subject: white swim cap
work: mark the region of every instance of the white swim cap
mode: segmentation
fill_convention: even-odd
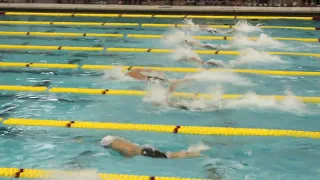
[[[102,146],[107,147],[113,143],[116,138],[117,137],[111,136],[106,136],[100,140],[102,141],[100,142]]]

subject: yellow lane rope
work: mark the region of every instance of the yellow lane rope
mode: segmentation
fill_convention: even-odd
[[[25,50],[59,50],[76,51],[102,51],[105,49],[102,47],[90,47],[72,46],[48,46],[30,45],[16,45],[0,44],[0,49],[4,49]]]
[[[138,124],[122,123],[100,122],[85,122],[81,121],[61,120],[41,120],[35,119],[13,118],[8,118],[10,119],[4,120],[3,124],[8,125],[36,126],[66,127],[69,128],[77,128],[113,130],[120,130],[143,131],[159,132],[168,133],[176,133],[196,135],[213,135],[236,136],[284,136],[310,138],[320,138],[320,132],[294,130],[272,129],[248,128],[240,128],[218,127],[192,126],[161,125],[153,124]]]
[[[0,31],[0,35],[3,36],[36,36],[55,37],[93,37],[124,37],[124,35],[122,34],[113,34],[95,33],[78,33],[60,32],[29,32],[15,31],[9,32],[11,31]]]
[[[157,39],[166,37],[165,35],[147,34],[128,34],[127,37],[130,38],[149,39]],[[293,41],[310,42],[320,42],[320,38],[291,38],[275,37],[271,37],[276,40],[287,41]],[[226,36],[192,36],[192,38],[202,40],[227,40],[229,41],[234,40],[234,37]],[[256,40],[260,37],[248,37],[248,39],[252,40]],[[168,37],[172,37],[174,36],[170,36]],[[0,34],[1,36],[1,31]]]
[[[130,67],[133,69],[138,68],[142,68],[154,70],[159,71],[171,72],[180,73],[192,73],[201,72],[202,70],[195,68],[191,68],[169,67],[159,67],[131,66],[123,66],[101,65],[94,65],[86,64],[82,65],[72,64],[60,64],[38,63],[15,62],[0,62],[0,67],[11,67],[34,68],[42,68],[65,69],[75,69],[79,68],[81,69],[104,70],[109,70],[115,68],[120,68],[124,71],[125,71]],[[320,71],[318,72],[304,71],[291,71],[269,70],[246,69],[227,69],[217,68],[213,68],[209,70],[215,72],[217,71],[226,72],[247,73],[248,74],[273,75],[288,76],[320,76]]]
[[[157,39],[166,37],[164,36],[166,35],[148,34],[129,34],[125,36],[124,34],[116,34],[94,33],[82,33],[60,32],[32,32],[12,31],[13,32],[7,31],[0,31],[0,36],[34,36],[55,37],[115,37],[120,38],[125,37],[129,38],[148,39]],[[287,41],[291,41],[312,42],[320,42],[320,38],[296,38],[288,37],[290,38],[276,37],[271,37],[276,40]],[[192,36],[192,38],[202,40],[225,40],[229,41],[234,40],[234,37],[226,36]],[[260,37],[248,37],[248,39],[252,40],[256,40]]]
[[[105,50],[103,47],[97,47],[65,46],[50,46],[28,45],[18,45],[0,44],[0,49],[15,50],[56,50],[77,51],[101,51]],[[167,49],[137,48],[107,48],[106,47],[106,51],[113,52],[141,52],[162,53],[172,53],[176,51],[171,49]],[[240,55],[240,51],[209,50],[194,50],[195,52],[199,54],[226,55]],[[269,54],[274,55],[279,55],[300,56],[307,56],[320,57],[320,54],[314,53],[310,53],[290,52],[268,52]]]
[[[107,48],[107,51],[112,52],[140,52],[159,53],[171,53],[175,52],[175,50],[169,49],[161,49],[143,48]],[[197,53],[200,54],[225,55],[240,55],[240,52],[238,51],[233,51],[215,50],[193,50]],[[320,57],[320,54],[314,53],[309,53],[291,52],[266,52],[272,55],[282,55],[301,56],[307,56]]]
[[[251,19],[270,20],[286,19],[291,20],[319,20],[320,16],[299,17],[289,16],[228,16],[206,15],[172,15],[150,14],[114,14],[82,13],[54,13],[32,12],[0,12],[0,14],[4,15],[15,16],[13,15],[22,16],[47,16],[62,17],[60,16],[67,17],[103,17],[136,18],[178,18],[209,19]]]
[[[70,177],[75,177],[74,175],[78,174],[72,174],[77,172],[68,171],[52,170],[30,169],[26,168],[7,168],[3,167],[1,168],[0,169],[0,177],[11,178],[26,178],[30,179],[41,178],[46,178],[50,177],[55,176],[55,172],[61,175],[61,173],[67,173],[64,175],[73,175]],[[140,175],[119,174],[106,174],[100,173],[98,174],[101,179],[102,180],[205,180],[207,179],[191,178],[169,177],[146,176]]]
[[[101,89],[79,88],[74,88],[54,87],[50,88],[46,87],[24,86],[4,85],[0,85],[0,90],[5,91],[22,91],[45,92],[47,91],[51,93],[66,93],[79,94],[112,95],[121,95],[136,96],[140,96],[147,95],[148,91],[130,90],[125,90],[105,89]],[[215,96],[211,94],[194,93],[182,92],[174,92],[173,95],[178,97],[189,98],[193,98],[196,94],[196,98],[200,98],[211,99]],[[294,96],[298,99],[304,102],[309,103],[320,103],[320,97],[300,96]],[[225,94],[221,96],[224,99],[237,99],[242,98],[245,96],[241,94]],[[259,97],[264,98],[273,98],[277,100],[282,100],[286,98],[286,96],[274,95],[259,95]]]
[[[141,25],[138,23],[116,23],[98,22],[59,22],[41,21],[0,21],[0,26],[1,24],[6,25],[48,25],[67,26],[134,26],[132,27]]]
[[[172,27],[186,27],[190,25],[180,24],[151,24],[145,23],[141,24],[137,23],[115,23],[95,22],[65,22],[35,21],[0,21],[0,25],[43,25],[64,26],[110,26],[115,27],[115,26],[119,27],[123,26],[138,27],[161,27],[165,28]],[[301,27],[281,26],[259,26],[260,28],[265,29],[284,29],[305,30],[309,30],[311,31],[320,30],[320,28],[318,27]],[[209,27],[218,28],[233,28],[236,26],[230,25],[208,25]]]
[[[259,26],[260,28],[265,29],[286,29],[303,30],[309,30],[311,31],[320,30],[320,27],[300,27],[282,26]],[[145,23],[140,25],[142,26],[140,27],[160,27],[164,28],[173,27],[187,27],[191,25],[181,24],[153,24]],[[233,25],[207,25],[210,27],[214,28],[218,28],[227,29],[234,28],[237,26]]]

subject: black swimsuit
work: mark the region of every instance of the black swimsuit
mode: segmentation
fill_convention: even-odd
[[[155,158],[168,158],[166,154],[157,150],[155,150],[151,148],[143,148],[141,154],[143,156]]]

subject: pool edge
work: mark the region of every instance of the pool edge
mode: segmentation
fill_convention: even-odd
[[[81,12],[89,12],[130,13],[142,13],[165,14],[171,13],[178,14],[223,14],[228,15],[232,14],[243,15],[282,15],[291,16],[295,15],[304,16],[308,16],[318,14],[320,14],[320,7],[252,7],[230,6],[154,6],[124,5],[114,5],[92,4],[52,4],[44,3],[46,4],[38,3],[0,3],[0,10],[5,11],[35,11],[60,12],[70,12],[74,11]]]

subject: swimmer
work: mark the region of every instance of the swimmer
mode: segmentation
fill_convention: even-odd
[[[157,81],[164,82],[169,82],[171,81],[167,79],[162,77],[156,76],[151,76],[143,74],[144,73],[152,73],[157,71],[155,71],[150,69],[144,68],[134,68],[133,70],[132,66],[130,66],[125,73],[125,75],[129,76],[134,79],[142,81],[151,82]]]
[[[206,31],[213,34],[221,33],[222,34],[230,34],[236,31],[234,30],[236,29],[232,29],[227,31],[221,31],[216,28],[213,28],[208,25],[199,25],[199,29],[202,31]]]
[[[183,45],[187,45],[193,47],[197,47],[209,49],[215,49],[213,50],[221,49],[225,49],[224,47],[220,45],[204,44],[200,43],[200,42],[188,40],[185,40],[180,43]]]
[[[184,83],[192,81],[192,79],[190,78],[186,78],[181,80],[171,84],[171,85],[168,89],[167,94],[165,100],[165,104],[170,107],[179,109],[184,110],[204,111],[215,111],[219,110],[219,105],[217,104],[209,104],[201,102],[196,100],[196,95],[197,95],[196,93],[191,101],[183,100],[185,101],[174,101],[170,99],[171,94],[174,92],[178,84]]]
[[[119,153],[125,157],[132,157],[141,155],[142,156],[154,158],[172,159],[183,158],[188,158],[204,156],[200,153],[202,151],[200,150],[196,151],[192,151],[186,150],[188,151],[171,152],[167,152],[165,153],[148,146],[141,146],[119,137],[113,136],[105,136],[101,141],[101,145],[106,148],[109,148],[119,152]],[[203,150],[207,150],[208,148],[206,149],[201,149]]]
[[[197,64],[201,65],[201,67],[204,65],[209,65],[211,66],[220,68],[225,67],[225,64],[221,62],[213,60],[205,61],[198,57],[192,56],[193,57],[188,57],[180,59],[181,60],[189,62],[193,62]]]

